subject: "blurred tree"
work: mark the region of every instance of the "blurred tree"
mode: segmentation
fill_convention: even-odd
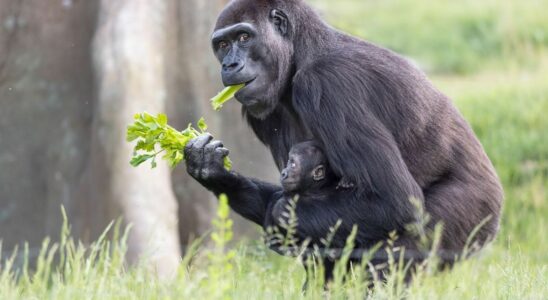
[[[167,42],[170,37],[166,29],[174,25],[168,15],[168,1],[130,0],[102,0],[100,5],[98,25],[93,47],[98,97],[94,120],[90,171],[93,184],[92,192],[95,199],[107,199],[108,203],[119,204],[125,219],[133,225],[129,238],[129,258],[134,261],[140,258],[150,259],[153,267],[162,275],[175,274],[181,254],[177,225],[177,202],[171,188],[170,171],[165,163],[160,162],[157,169],[152,170],[144,167],[134,168],[128,164],[131,152],[131,145],[124,140],[127,124],[131,122],[133,114],[144,110],[155,113],[166,111],[167,91],[166,68],[170,64],[166,52]]]
[[[90,135],[93,100],[93,77],[91,61],[90,44],[95,25],[96,1],[64,1],[54,0],[32,1],[2,0],[0,4],[0,237],[6,250],[23,241],[28,241],[31,247],[39,246],[45,235],[56,236],[61,226],[60,206],[64,205],[70,215],[73,228],[82,237],[96,235],[107,223],[108,217],[103,202],[91,203],[82,200],[80,186],[90,147]]]
[[[163,164],[151,171],[146,166],[136,169],[129,167],[130,146],[125,140],[125,129],[133,114],[145,110],[152,112],[167,111],[172,124],[180,129],[204,115],[212,131],[230,149],[235,169],[245,174],[268,180],[277,180],[277,174],[267,149],[260,144],[240,116],[240,106],[235,100],[225,106],[222,113],[216,113],[210,108],[208,99],[221,89],[218,64],[211,53],[209,40],[216,17],[227,0],[115,0],[90,1],[76,0],[47,0],[37,1],[5,0],[0,2],[0,235],[5,249],[27,240],[34,249],[45,235],[56,237],[61,225],[60,204],[66,206],[74,234],[86,241],[94,239],[111,220],[121,215],[134,225],[130,239],[130,260],[144,256],[152,260],[154,267],[163,274],[169,274],[176,265],[181,251],[179,245],[208,231],[216,202],[211,194],[189,177],[182,166],[172,172]],[[236,233],[255,232],[248,222],[236,221]]]

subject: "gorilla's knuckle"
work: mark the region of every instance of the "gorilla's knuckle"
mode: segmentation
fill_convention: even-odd
[[[227,148],[221,147],[216,149],[216,153],[222,155],[222,156],[226,156],[229,155],[229,150]]]
[[[219,140],[213,140],[211,143],[212,147],[217,148],[223,147],[223,142]]]
[[[206,153],[209,153],[214,152],[215,148],[216,148],[215,145],[214,145],[210,143],[211,144],[206,145],[205,149],[204,149]]]
[[[210,177],[211,172],[209,168],[204,168],[203,170],[202,168],[201,174],[201,178],[204,179],[209,179]]]

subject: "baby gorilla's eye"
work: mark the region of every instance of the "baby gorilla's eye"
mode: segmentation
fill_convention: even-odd
[[[239,41],[242,42],[247,42],[250,38],[249,34],[245,33],[241,34],[239,37]]]
[[[295,168],[296,167],[296,163],[292,162],[291,165],[292,168]]]

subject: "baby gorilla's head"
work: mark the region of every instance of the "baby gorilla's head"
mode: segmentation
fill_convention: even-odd
[[[286,193],[299,193],[308,192],[320,189],[333,181],[333,175],[329,167],[325,156],[320,145],[313,141],[307,141],[294,145],[289,152],[289,159],[286,168],[281,171],[281,183],[283,188]]]

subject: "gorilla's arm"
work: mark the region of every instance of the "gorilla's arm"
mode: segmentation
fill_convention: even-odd
[[[274,193],[281,191],[281,187],[277,186],[254,179],[245,177],[233,171],[227,171],[223,165],[223,160],[228,154],[228,150],[224,148],[221,142],[212,140],[212,136],[208,134],[203,135],[190,141],[185,148],[185,154],[188,173],[205,187],[216,195],[226,194],[230,205],[232,209],[245,218],[262,226],[264,222],[267,207],[271,198]]]
[[[362,246],[371,246],[377,242],[386,239],[389,233],[395,230],[399,232],[403,229],[396,219],[390,217],[391,212],[399,207],[394,208],[384,204],[382,199],[374,197],[367,198],[349,189],[333,192],[321,201],[314,197],[308,198],[304,196],[299,198],[296,208],[297,226],[296,237],[302,240],[309,239],[313,244],[322,245],[322,239],[326,238],[331,229],[340,219],[341,223],[329,246],[335,248],[344,247],[346,240],[355,224],[358,228],[356,241]],[[284,228],[280,228],[280,218],[287,223],[288,208],[284,206],[282,212],[277,212],[275,208],[279,204],[272,200],[266,220],[267,225],[277,225],[279,230],[285,234]]]
[[[371,104],[382,106],[382,99],[376,98],[376,94],[364,83],[364,79],[352,74],[351,70],[337,72],[333,70],[333,66],[319,60],[317,65],[298,72],[293,80],[293,104],[303,123],[308,125],[315,137],[322,142],[331,167],[337,174],[355,183],[357,188],[376,199],[362,199],[353,209],[369,216],[368,225],[374,228],[384,226],[388,219],[392,219],[400,228],[415,220],[415,208],[409,200],[412,196],[423,202],[422,190],[408,170],[392,134],[379,120],[374,112],[379,110]]]

